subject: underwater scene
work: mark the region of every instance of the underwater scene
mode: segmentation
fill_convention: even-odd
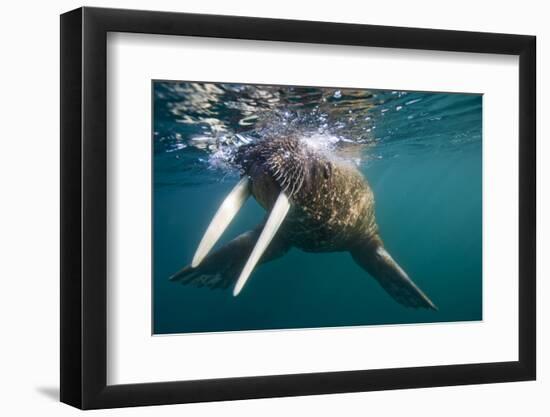
[[[152,84],[153,208],[152,334],[161,334],[472,321],[482,320],[482,94],[194,82],[153,80]]]

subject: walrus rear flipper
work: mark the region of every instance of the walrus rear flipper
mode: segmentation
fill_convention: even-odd
[[[401,268],[384,248],[382,244],[375,244],[369,242],[350,251],[354,260],[379,282],[379,283],[388,293],[392,297],[401,304],[407,307],[432,309],[437,310],[437,307],[433,303],[416,285],[408,276],[406,272]]]
[[[180,282],[184,284],[191,284],[200,287],[206,286],[212,289],[217,288],[227,288],[236,282],[254,247],[262,230],[263,225],[260,225],[253,230],[248,231],[242,234],[217,250],[206,256],[198,267],[187,266],[182,269],[169,278],[171,281]],[[288,251],[289,247],[281,236],[273,240],[260,259],[259,263],[265,263],[281,256]]]

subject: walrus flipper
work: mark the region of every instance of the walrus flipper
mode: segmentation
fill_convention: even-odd
[[[225,289],[232,285],[236,282],[248,259],[263,229],[263,223],[253,230],[247,231],[204,258],[198,267],[193,267],[188,265],[170,277],[171,281],[194,285],[201,287],[205,286],[212,289],[217,288],[221,288]],[[290,247],[284,239],[279,236],[272,240],[267,249],[259,260],[258,264],[264,263],[275,259],[286,253]]]
[[[438,309],[420,288],[411,280],[407,274],[390,255],[381,244],[373,247],[371,242],[354,248],[351,252],[353,259],[371,275],[375,278],[388,294],[401,304],[407,307],[418,308],[424,308],[436,310]]]

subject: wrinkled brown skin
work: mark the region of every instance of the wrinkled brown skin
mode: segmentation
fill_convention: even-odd
[[[366,180],[354,165],[325,154],[308,146],[295,137],[272,139],[241,147],[235,161],[242,168],[242,173],[250,178],[252,195],[266,211],[270,211],[281,191],[285,191],[291,202],[291,208],[276,236],[259,262],[264,263],[282,256],[292,247],[311,252],[349,251],[355,261],[377,280],[384,289],[397,301],[407,307],[436,309],[436,307],[387,253],[379,250],[383,245],[375,218],[374,195]],[[234,283],[254,246],[263,226],[261,223],[253,230],[243,234],[208,256],[197,268],[186,267],[171,278],[176,281],[214,288],[226,288]]]

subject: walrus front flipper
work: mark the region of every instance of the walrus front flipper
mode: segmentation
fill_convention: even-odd
[[[242,234],[217,250],[206,256],[198,267],[187,266],[169,278],[171,281],[180,282],[184,284],[191,284],[200,287],[205,286],[211,288],[227,288],[236,282],[250,255],[260,235],[263,225],[259,225],[258,227]],[[279,237],[274,239],[260,258],[259,263],[264,263],[275,259],[287,252],[290,247],[282,237]]]
[[[406,307],[421,308],[425,308],[437,310],[437,307],[433,303],[416,285],[385,249],[382,244],[370,242],[359,246],[350,251],[354,260],[379,282],[380,285],[397,301]]]

